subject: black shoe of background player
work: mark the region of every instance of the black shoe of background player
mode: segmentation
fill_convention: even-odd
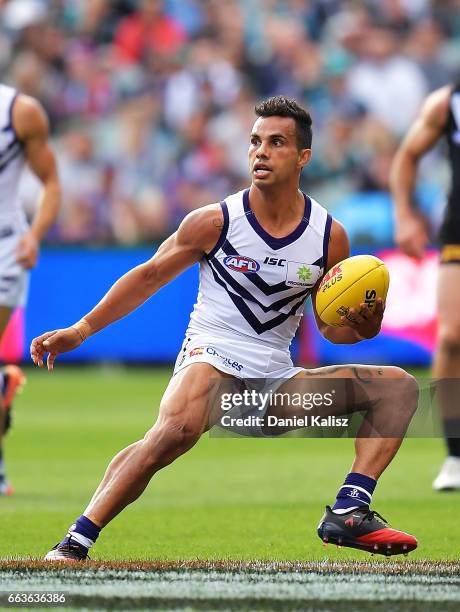
[[[65,540],[57,544],[48,552],[44,558],[47,561],[61,561],[69,563],[85,561],[85,560],[89,559],[88,554],[88,549],[69,535]]]
[[[330,507],[326,505],[326,511],[317,529],[318,535],[325,544],[330,543],[342,546],[354,548],[372,553],[381,554],[386,556],[409,553],[417,547],[417,541],[415,537],[402,531],[390,528],[381,515],[365,506],[355,509],[343,514],[335,514]]]

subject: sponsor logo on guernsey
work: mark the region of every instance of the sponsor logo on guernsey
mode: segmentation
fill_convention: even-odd
[[[307,281],[311,278],[312,274],[311,270],[307,266],[303,265],[298,268],[297,273],[299,280],[306,281]]]
[[[286,263],[286,259],[274,257],[271,257],[267,256],[264,261],[263,263],[268,265],[281,267],[285,267]]]
[[[299,287],[313,287],[319,278],[322,270],[319,266],[301,262],[289,261],[287,262],[286,283],[288,286]]]
[[[241,272],[245,274],[253,273],[257,272],[260,268],[260,264],[253,259],[248,257],[237,255],[231,255],[226,257],[223,262],[225,266],[236,272]]]

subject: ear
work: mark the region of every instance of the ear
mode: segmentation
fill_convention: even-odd
[[[299,153],[298,164],[299,168],[303,168],[305,166],[310,162],[312,154],[312,150],[310,149],[302,149]]]

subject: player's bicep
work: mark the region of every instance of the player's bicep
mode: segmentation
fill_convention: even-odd
[[[327,269],[329,270],[340,261],[349,257],[350,253],[350,248],[348,236],[342,224],[334,219],[332,222],[329,242],[327,262]]]
[[[421,116],[416,121],[401,144],[400,150],[400,154],[407,155],[415,159],[419,159],[434,146],[440,137],[442,132],[437,125],[429,122]]]
[[[420,158],[433,147],[442,135],[447,122],[450,94],[450,88],[446,87],[434,92],[429,96],[423,106],[419,115],[403,141],[400,148],[399,154],[407,155],[415,159]]]
[[[186,216],[175,233],[162,243],[155,255],[145,264],[147,272],[154,277],[157,284],[162,286],[174,278],[186,269],[201,260],[212,248],[218,241],[222,227],[222,214],[220,206],[210,205],[194,211]]]
[[[342,224],[333,219],[329,240],[327,263],[327,269],[325,273],[341,261],[349,257],[350,253],[350,249],[348,236]],[[321,332],[329,326],[320,319],[316,309],[316,296],[322,279],[319,279],[312,293],[312,302],[313,310],[317,326]]]
[[[57,171],[54,153],[49,143],[49,126],[47,117],[42,107],[36,100],[23,96],[19,96],[14,106],[13,113],[13,122],[16,133],[23,145],[25,158],[29,166],[35,175],[44,183],[57,176]]]

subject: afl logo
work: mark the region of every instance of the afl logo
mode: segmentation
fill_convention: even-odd
[[[242,256],[236,255],[233,255],[225,257],[224,262],[225,266],[237,272],[241,272],[246,274],[251,273],[257,272],[260,268],[260,264],[256,261],[250,258]]]

